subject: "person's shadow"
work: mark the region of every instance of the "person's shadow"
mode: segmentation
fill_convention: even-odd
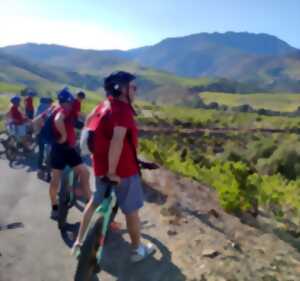
[[[171,253],[165,245],[157,239],[147,234],[142,234],[142,237],[153,244],[159,253],[159,259],[155,259],[154,255],[139,263],[131,263],[130,258],[131,248],[129,243],[123,238],[123,235],[127,234],[127,231],[121,231],[119,232],[109,232],[105,245],[104,252],[103,252],[101,272],[97,275],[94,276],[93,281],[102,280],[101,275],[105,274],[105,272],[113,276],[116,281],[172,281],[185,281],[186,277],[178,267],[172,262]],[[71,248],[74,242],[73,238],[77,236],[79,225],[77,222],[75,225],[67,224],[61,233],[63,239],[67,246]],[[147,220],[143,224],[142,228],[147,229]]]
[[[108,240],[103,254],[102,265],[102,270],[110,274],[116,278],[116,281],[172,281],[183,281],[187,279],[180,269],[172,262],[171,253],[165,245],[157,239],[149,235],[142,234],[142,237],[154,245],[159,253],[159,259],[155,259],[154,255],[139,263],[132,263],[130,260],[130,254],[131,248],[128,242],[123,239],[122,235],[111,235]],[[122,234],[126,234],[125,230]],[[100,273],[100,280],[101,278],[101,271]]]
[[[26,169],[26,172],[30,173],[31,172],[36,172],[38,169],[37,160],[37,156],[36,152],[33,152],[29,155],[21,154],[19,153],[14,161],[8,161],[9,167],[13,169],[18,170]]]

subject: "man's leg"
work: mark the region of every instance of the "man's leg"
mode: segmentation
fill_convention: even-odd
[[[79,232],[76,240],[74,244],[75,247],[79,245],[81,245],[84,235],[90,221],[95,210],[95,206],[93,203],[93,198],[91,198],[85,208],[83,214],[80,224]]]
[[[28,150],[31,150],[31,145],[32,145],[30,141],[30,136],[28,134],[27,129],[28,131],[28,126],[25,124],[24,124],[20,126],[21,142],[24,147]]]
[[[57,193],[59,189],[59,186],[61,178],[62,170],[52,169],[52,175],[50,183],[49,193],[52,207],[55,208],[57,207]]]
[[[43,141],[39,135],[38,140],[38,144],[39,148],[38,155],[38,168],[41,169],[43,168],[44,157],[44,153],[45,145]]]
[[[91,193],[89,181],[89,176],[90,178],[89,172],[87,168],[84,164],[81,164],[73,168],[76,174],[79,178],[80,184],[80,186],[84,194],[85,198],[89,201],[91,197]]]
[[[96,178],[96,189],[93,195],[86,206],[82,217],[79,231],[78,236],[75,242],[72,250],[73,254],[76,254],[76,251],[77,247],[81,245],[83,238],[89,223],[96,208],[97,207],[101,204],[104,198],[106,187],[101,181],[99,178]]]
[[[139,212],[137,211],[134,212],[128,215],[125,215],[126,219],[127,227],[132,244],[133,249],[134,248],[138,248],[141,243],[140,234],[140,223]]]
[[[116,190],[120,205],[120,207],[125,215],[126,219],[127,227],[131,241],[132,245],[132,251],[131,260],[134,262],[138,262],[146,258],[154,252],[154,246],[150,243],[144,245],[141,240],[141,233],[140,224],[139,211],[143,206],[143,190],[139,174],[131,177],[123,179],[120,186]]]

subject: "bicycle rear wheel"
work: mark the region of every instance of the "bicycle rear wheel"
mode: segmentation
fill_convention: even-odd
[[[62,230],[66,224],[68,212],[70,208],[74,205],[74,199],[73,201],[74,194],[71,194],[70,187],[73,187],[75,179],[74,180],[74,175],[73,171],[68,168],[64,171],[60,189],[58,196],[58,228]]]
[[[66,223],[69,207],[70,195],[68,190],[68,186],[69,184],[68,180],[64,175],[61,182],[60,192],[59,190],[58,197],[58,228],[62,230]]]
[[[95,221],[91,228],[90,228],[82,246],[78,260],[78,263],[75,275],[75,281],[91,281],[95,273],[100,273],[101,269],[97,264],[97,259],[96,255],[100,245],[104,240],[101,236],[101,234],[103,223],[103,217],[101,217]]]

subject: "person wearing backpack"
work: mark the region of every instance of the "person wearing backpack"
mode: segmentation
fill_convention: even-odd
[[[81,112],[82,102],[85,100],[86,96],[84,92],[82,91],[81,91],[77,93],[76,98],[74,101],[73,106],[73,110],[74,114],[76,117],[77,118],[82,119],[83,116],[81,116]]]
[[[139,163],[137,157],[138,133],[137,127],[134,118],[135,112],[132,106],[133,101],[136,93],[137,87],[133,81],[137,78],[129,73],[120,71],[112,74],[105,79],[104,86],[108,99],[100,103],[87,118],[86,123],[86,128],[88,131],[88,146],[92,153],[93,168],[96,179],[96,190],[85,209],[83,215],[78,236],[73,246],[72,252],[76,253],[77,249],[81,247],[84,234],[91,218],[96,208],[102,203],[106,189],[104,178],[107,177],[112,181],[117,182],[116,192],[118,204],[125,216],[128,230],[130,236],[132,247],[132,253],[131,258],[132,262],[137,262],[143,260],[154,252],[154,248],[152,244],[144,245],[141,241],[139,211],[143,206],[143,190],[140,176]]]
[[[46,145],[51,145],[47,140],[45,136],[45,134],[49,128],[48,129],[45,123],[47,119],[51,114],[51,112],[55,109],[52,106],[53,101],[52,98],[48,97],[41,97],[39,103],[36,113],[35,119],[33,120],[33,124],[34,124],[38,131],[37,137],[38,149],[39,147],[38,154],[38,170],[39,168],[38,175],[43,171],[44,156],[45,146]]]
[[[86,198],[89,200],[91,195],[89,184],[89,173],[87,168],[83,163],[80,155],[75,148],[76,142],[76,136],[74,124],[74,116],[72,112],[72,107],[74,100],[74,98],[67,88],[65,88],[59,92],[57,98],[58,98],[59,106],[54,111],[49,118],[51,125],[50,131],[53,139],[50,158],[51,166],[51,179],[49,191],[52,207],[51,214],[51,218],[56,220],[58,216],[57,193],[59,189],[60,179],[61,181],[62,172],[66,166],[70,166],[79,178],[81,187]]]
[[[83,128],[84,124],[84,116],[81,111],[83,102],[86,98],[85,92],[81,91],[77,93],[76,98],[73,103],[73,111],[75,122],[75,127],[80,130]]]
[[[48,108],[52,105],[53,101],[51,97],[40,97],[39,104],[35,113],[35,118],[44,113]]]

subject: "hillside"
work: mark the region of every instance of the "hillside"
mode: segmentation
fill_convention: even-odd
[[[296,111],[300,105],[300,97],[299,93],[294,94],[278,93],[267,93],[245,94],[238,94],[220,93],[208,92],[204,92],[200,94],[200,95],[205,104],[216,102],[221,105],[225,105],[231,107],[238,107],[248,105],[257,110],[263,108],[269,110],[284,112],[289,112]]]
[[[300,90],[299,75],[300,58],[298,50],[274,36],[266,34],[261,34],[226,32],[228,33],[202,33],[183,37],[166,39],[155,45],[124,51],[115,50],[107,51],[84,50],[55,45],[37,44],[25,44],[1,48],[4,52],[18,56],[39,64],[45,64],[70,70],[85,74],[96,75],[104,75],[116,69],[125,69],[136,73],[145,74],[146,67],[175,74],[184,77],[221,77],[246,83],[269,91],[287,91],[291,92]]]
[[[206,87],[212,86],[212,89],[219,89],[222,91],[234,91],[239,84],[235,82],[226,83],[218,79],[200,78],[189,78],[179,77],[166,72],[158,71],[142,67],[128,61],[116,59],[113,63],[108,57],[106,65],[101,57],[99,59],[99,66],[96,62],[96,56],[92,59],[94,53],[89,54],[90,51],[79,50],[56,46],[38,45],[29,44],[24,48],[27,55],[21,58],[18,50],[15,55],[0,52],[0,80],[9,83],[18,84],[36,88],[40,91],[55,91],[63,84],[67,84],[76,87],[94,91],[99,91],[103,83],[103,78],[111,72],[120,69],[133,72],[137,75],[139,87],[139,97],[146,100],[165,103],[166,102],[174,104],[190,103],[195,104],[199,100],[197,93],[199,89],[210,89]],[[59,61],[64,61],[63,64],[55,63]],[[90,57],[90,60],[86,60],[85,57]],[[59,52],[59,58],[56,57]]]
[[[52,85],[58,87],[54,84],[68,84],[72,85],[76,87],[86,88],[91,90],[95,90],[102,86],[102,82],[99,76],[95,76],[88,74],[83,75],[71,70],[64,70],[57,67],[53,67],[48,65],[39,63],[39,64],[30,61],[19,57],[0,52],[0,81],[6,82],[14,84],[20,84],[25,85],[31,87],[40,87],[44,86],[46,88]]]
[[[144,65],[161,69],[175,73],[179,75],[189,76],[212,75],[220,75],[224,74],[228,67],[232,66],[241,60],[252,59],[258,56],[273,56],[286,55],[296,50],[276,37],[265,34],[237,33],[231,32],[226,33],[201,33],[183,37],[166,39],[156,45],[132,50],[128,52],[128,57]]]

